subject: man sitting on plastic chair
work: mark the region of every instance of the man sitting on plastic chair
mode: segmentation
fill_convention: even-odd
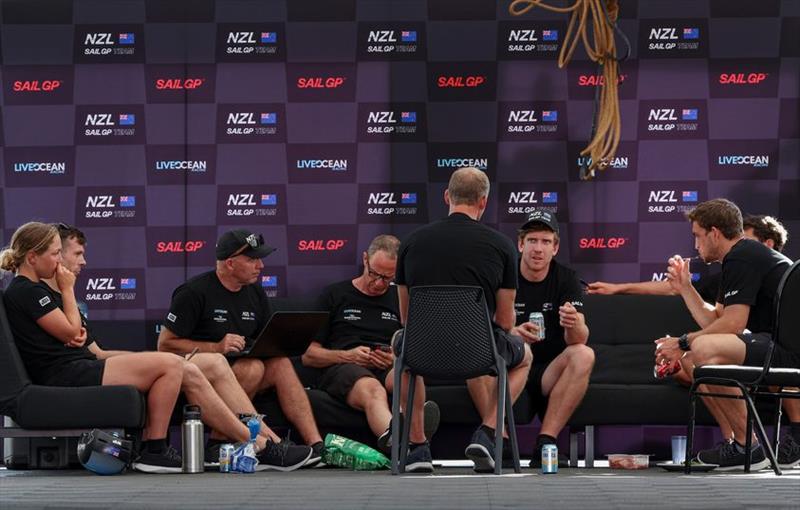
[[[402,244],[398,259],[396,277],[399,293],[401,318],[404,325],[408,317],[409,288],[427,285],[470,285],[483,287],[490,316],[493,317],[497,351],[506,362],[511,399],[515,402],[525,386],[532,359],[530,348],[521,338],[508,332],[515,326],[514,302],[517,284],[517,257],[516,250],[510,239],[479,222],[486,208],[489,190],[489,181],[485,173],[475,168],[463,168],[454,172],[444,195],[445,203],[450,207],[448,217],[420,228],[411,233]],[[488,406],[478,406],[483,422],[475,432],[464,454],[473,461],[476,472],[491,472],[495,466],[494,452],[497,406],[504,404],[496,401],[494,389],[495,378],[485,376],[469,380],[470,393],[489,392],[483,400]],[[416,445],[412,443],[408,455],[409,463],[430,450],[427,444]]]

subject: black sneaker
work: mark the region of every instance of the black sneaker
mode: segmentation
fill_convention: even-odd
[[[696,457],[702,464],[718,464],[718,471],[727,471],[740,469],[744,469],[745,459],[745,453],[739,450],[734,442],[726,442],[719,446],[720,447],[700,451]],[[751,471],[757,471],[765,468],[769,466],[769,462],[764,453],[763,447],[760,444],[751,450]]]
[[[302,445],[295,445],[291,444],[287,441],[279,443],[275,443],[268,439],[265,448],[256,454],[259,463],[256,468],[256,471],[274,470],[279,471],[293,471],[305,465],[313,453],[312,447]]]
[[[427,473],[431,473],[434,471],[429,442],[426,441],[425,443],[417,445],[410,445],[406,460],[406,472]]]
[[[392,430],[392,421],[391,419],[388,428],[377,438],[377,449],[382,453],[388,457],[392,456],[391,455],[392,437],[391,438]],[[399,416],[400,425],[399,423],[399,429],[402,437],[404,421],[402,413]]]
[[[159,453],[155,453],[147,451],[143,451],[138,458],[132,465],[133,469],[147,473],[161,474],[170,473],[178,473],[182,472],[182,459],[175,449],[170,446],[167,449]]]
[[[437,431],[440,423],[440,410],[438,405],[433,401],[426,401],[424,405],[424,432],[426,440],[430,442],[433,436]],[[391,436],[392,424],[391,420],[389,426],[377,439],[377,449],[387,456],[391,456]],[[402,413],[400,416],[400,427],[401,435],[404,421]]]
[[[323,460],[325,452],[325,447],[324,442],[320,441],[311,445],[312,453],[309,458],[303,466],[305,468],[321,468],[327,465]]]
[[[532,454],[530,463],[530,467],[534,469],[541,469],[542,465],[541,458],[542,448],[545,443],[539,444],[537,443],[534,449]],[[559,451],[558,456],[558,468],[569,468],[569,461],[567,457]]]
[[[791,434],[787,434],[780,441],[777,454],[777,461],[781,469],[790,469],[799,464],[800,464],[800,444]]]
[[[493,472],[495,467],[495,461],[493,456],[494,450],[494,442],[492,438],[482,425],[473,433],[471,442],[465,450],[465,456],[474,462],[474,471],[481,473]]]

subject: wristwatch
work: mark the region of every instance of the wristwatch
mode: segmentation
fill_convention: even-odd
[[[691,350],[690,345],[688,339],[688,334],[682,334],[678,339],[678,345],[681,350],[685,351],[689,351]]]

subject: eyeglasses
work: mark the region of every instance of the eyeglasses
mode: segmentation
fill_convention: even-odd
[[[264,244],[263,234],[249,234],[245,239],[245,244],[228,257],[232,258],[241,254],[247,249],[250,248],[255,249]]]
[[[366,258],[365,265],[367,269],[369,277],[373,280],[381,280],[387,283],[391,283],[395,277],[394,275],[390,276],[379,273],[371,269],[368,258]]]

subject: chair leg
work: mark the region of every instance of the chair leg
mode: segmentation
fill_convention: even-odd
[[[751,457],[750,453],[752,449],[753,421],[753,413],[751,413],[750,406],[747,404],[746,429],[745,448],[746,456],[745,454],[744,472],[749,473],[751,469]]]
[[[778,449],[780,441],[780,433],[782,414],[782,398],[779,397],[777,398],[774,425],[773,444],[776,451]]]
[[[585,465],[588,468],[594,468],[594,425],[585,425],[585,456],[586,460]]]
[[[513,403],[511,397],[510,388],[508,384],[508,378],[506,378],[506,397],[505,401],[506,409],[505,408],[508,425],[509,437],[511,443],[514,467],[515,473],[521,473],[520,459],[515,422]]]
[[[503,438],[503,429],[505,422],[504,416],[506,395],[507,379],[507,374],[504,366],[498,371],[497,390],[497,410],[495,434],[494,469],[494,474],[498,475],[502,474],[502,460]]]
[[[781,475],[782,472],[779,466],[773,449],[767,437],[767,435],[756,409],[753,401],[748,393],[744,393],[745,400],[748,408],[748,414],[751,416],[754,423],[748,423],[749,428],[752,430],[753,425],[755,425],[755,429],[767,457],[771,464],[776,475]],[[749,463],[750,455],[746,455],[746,472],[749,468]],[[748,437],[752,437],[752,433],[748,433]]]
[[[573,431],[573,427],[570,427],[570,442],[569,465],[570,467],[574,468],[578,466],[578,432]]]
[[[697,396],[695,392],[696,390],[696,386],[694,383],[690,389],[690,416],[689,423],[687,426],[687,438],[685,454],[685,463],[684,474],[691,474],[691,463],[693,447],[694,434],[696,419],[696,404]]]
[[[401,471],[400,458],[400,440],[401,434],[399,417],[400,413],[401,387],[402,379],[401,375],[403,368],[402,360],[398,357],[395,362],[394,371],[394,393],[392,401],[392,435],[391,458],[392,474],[396,475],[404,471],[404,464]]]
[[[413,374],[409,373],[409,383],[407,400],[405,410],[404,426],[402,432],[401,430],[402,441],[400,445],[400,460],[402,468],[402,472],[405,472],[407,456],[409,447],[409,440],[411,425],[413,417],[413,405],[415,390],[415,378]]]

